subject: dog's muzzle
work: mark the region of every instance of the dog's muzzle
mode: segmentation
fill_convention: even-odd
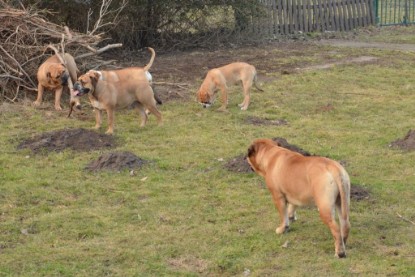
[[[66,72],[64,72],[61,77],[61,83],[62,85],[66,85],[68,84],[69,74]]]
[[[73,88],[74,92],[73,92],[75,97],[78,97],[83,95],[89,93],[90,89],[88,88],[81,87],[83,86],[78,82],[76,82],[73,86]]]
[[[204,107],[202,108],[208,108],[213,104],[209,102],[204,102],[200,104]]]

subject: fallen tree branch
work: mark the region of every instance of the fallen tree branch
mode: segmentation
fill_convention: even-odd
[[[95,55],[98,55],[110,49],[122,47],[122,44],[120,43],[116,43],[118,44],[111,44],[101,48],[97,50],[96,50],[91,47],[87,49],[89,49],[93,52],[89,53],[86,53],[75,57],[75,61],[76,60],[87,57]]]

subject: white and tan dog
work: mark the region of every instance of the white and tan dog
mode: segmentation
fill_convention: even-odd
[[[61,103],[61,96],[64,89],[68,90],[67,84],[69,76],[74,83],[77,79],[77,76],[79,72],[74,59],[70,54],[66,53],[63,58],[66,62],[66,66],[62,64],[58,56],[54,55],[50,57],[43,63],[40,66],[37,73],[38,85],[38,93],[36,101],[32,102],[34,106],[38,106],[42,103],[42,99],[44,90],[50,90],[55,91],[55,110],[62,110]],[[78,98],[70,94],[71,100],[71,106],[75,106],[80,109],[80,102]]]
[[[222,101],[222,106],[218,109],[221,111],[226,111],[228,102],[228,92],[227,94],[228,87],[242,81],[242,83],[244,98],[243,102],[238,106],[243,110],[247,110],[250,103],[250,90],[253,84],[258,90],[263,91],[262,89],[258,87],[256,83],[257,77],[257,73],[255,67],[249,64],[242,62],[236,62],[217,68],[211,69],[207,74],[197,93],[197,99],[205,108],[211,106],[215,98],[215,92],[220,89]]]
[[[152,65],[155,57],[155,52],[153,48],[148,48],[152,55],[149,63],[144,67],[131,67],[118,70],[104,71],[99,71],[91,70],[78,78],[78,80],[74,85],[74,92],[75,96],[81,96],[88,93],[89,99],[95,110],[96,118],[96,123],[95,128],[100,128],[102,122],[101,117],[101,111],[104,110],[107,112],[108,120],[108,127],[107,134],[112,134],[114,130],[114,114],[115,110],[129,107],[133,105],[137,108],[141,116],[141,127],[145,126],[148,118],[146,109],[157,117],[159,125],[162,121],[162,116],[156,106],[156,101],[153,90],[151,86],[151,76],[148,71]]]
[[[289,219],[295,220],[295,210],[297,206],[309,205],[314,204],[318,207],[321,219],[330,229],[335,241],[335,255],[340,258],[346,257],[345,245],[350,229],[349,217],[350,195],[350,180],[348,175],[344,168],[337,162],[323,157],[311,156],[307,157],[279,146],[278,144],[269,139],[258,139],[253,141],[248,150],[247,160],[255,172],[264,178],[267,186],[272,195],[273,201],[279,213],[281,223],[276,230],[276,234],[281,234],[287,231],[289,227]],[[336,222],[335,217],[335,209],[339,215],[340,229]]]

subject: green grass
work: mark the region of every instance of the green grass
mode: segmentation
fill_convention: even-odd
[[[129,151],[150,162],[133,177],[128,171],[92,173],[83,170],[86,164],[100,156],[105,151],[81,152],[67,151],[36,156],[27,150],[15,150],[19,142],[32,135],[64,128],[91,128],[94,124],[93,115],[86,121],[65,118],[66,114],[34,109],[29,106],[3,104],[0,108],[0,254],[0,276],[241,276],[249,271],[251,276],[347,276],[354,274],[365,276],[390,275],[415,276],[415,226],[398,217],[397,213],[415,222],[415,153],[388,148],[389,143],[403,136],[415,126],[414,108],[415,102],[415,54],[364,49],[356,50],[359,54],[376,56],[380,59],[374,64],[347,64],[324,70],[316,70],[281,76],[263,85],[264,93],[254,91],[249,111],[242,112],[235,105],[243,100],[238,87],[233,88],[230,97],[230,113],[215,112],[220,103],[209,109],[203,109],[194,102],[167,102],[161,108],[165,124],[158,127],[152,115],[146,128],[138,128],[138,116],[132,111],[121,111],[116,114],[115,136],[120,145],[115,149]],[[353,183],[370,190],[370,199],[351,203],[351,230],[346,259],[334,259],[334,245],[328,228],[322,224],[315,208],[299,209],[299,218],[289,233],[281,236],[275,234],[278,217],[262,178],[254,174],[239,174],[224,170],[224,162],[244,152],[255,137],[282,137],[310,152],[345,161]],[[288,120],[287,126],[256,126],[243,123],[247,116]],[[287,52],[287,63],[319,63],[318,58],[296,56],[291,61]],[[342,61],[351,49],[333,48]],[[329,104],[334,107],[327,112],[321,108]],[[288,240],[288,248],[282,247]]]

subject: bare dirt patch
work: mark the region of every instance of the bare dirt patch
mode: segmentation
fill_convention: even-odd
[[[141,169],[144,164],[149,162],[143,159],[130,152],[114,152],[112,153],[107,153],[102,155],[96,160],[89,163],[85,168],[86,170],[91,171],[101,171],[105,170],[112,171],[121,171],[125,169]]]
[[[67,149],[78,151],[90,151],[99,149],[112,148],[116,146],[115,139],[111,136],[80,128],[76,129],[66,129],[44,133],[22,141],[17,147],[17,149],[23,149],[27,148],[36,153],[61,152]]]
[[[411,151],[415,150],[415,130],[409,130],[405,137],[401,139],[398,139],[390,143],[389,147],[401,149],[402,150]]]
[[[368,200],[370,198],[370,194],[368,190],[363,187],[359,185],[351,183],[351,190],[350,194],[351,199],[358,201],[364,200]]]

